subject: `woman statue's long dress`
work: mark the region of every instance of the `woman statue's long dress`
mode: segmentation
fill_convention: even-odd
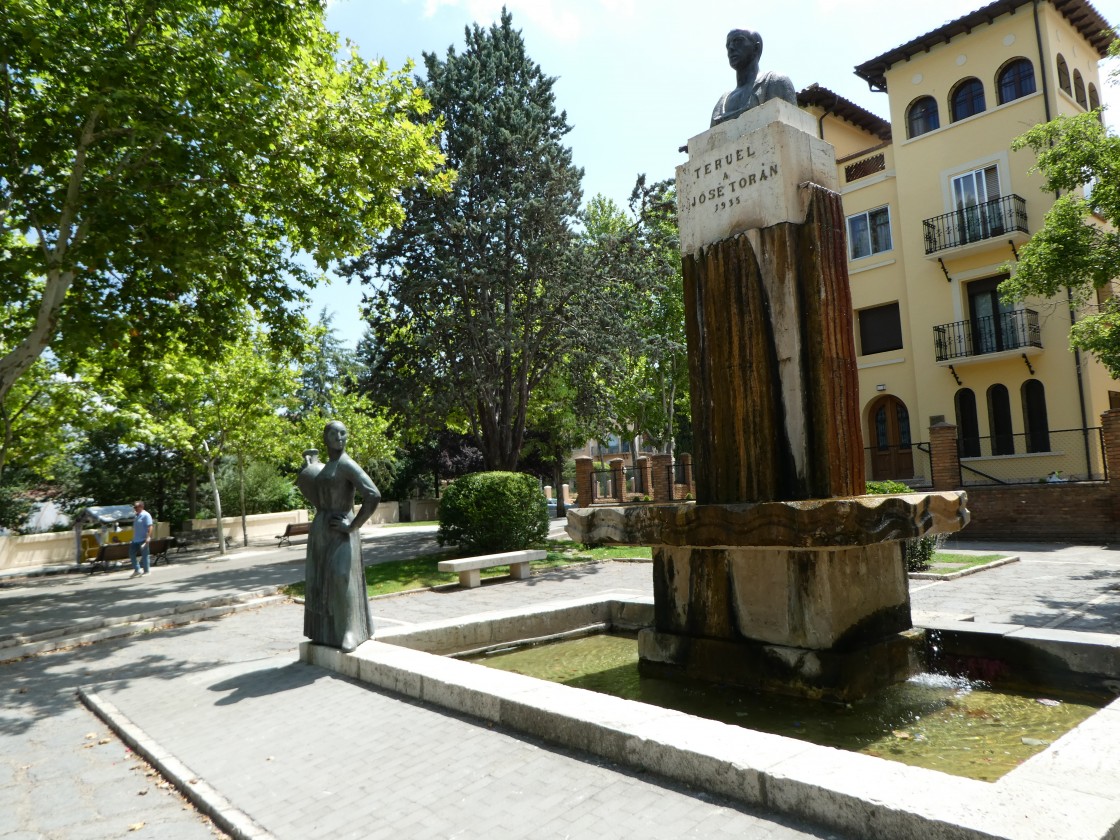
[[[317,511],[310,529],[307,553],[304,633],[312,642],[351,651],[371,637],[373,629],[361,556],[359,530],[379,504],[380,494],[372,480],[345,452],[347,432],[343,424],[334,421],[325,427],[324,440],[329,458],[324,465],[315,461],[313,449],[305,453],[307,463],[297,479],[297,484]],[[362,497],[362,505],[357,515],[352,515],[355,492]]]

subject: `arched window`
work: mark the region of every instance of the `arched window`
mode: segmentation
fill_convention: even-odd
[[[963,388],[956,392],[954,400],[956,413],[956,423],[958,428],[959,452],[960,457],[979,457],[981,453],[980,446],[980,438],[975,395],[971,389]]]
[[[1081,107],[1088,109],[1088,104],[1085,86],[1082,75],[1079,70],[1074,70],[1073,76],[1074,94],[1074,98]]]
[[[1008,389],[1000,383],[990,387],[987,392],[989,427],[991,446],[992,455],[1010,455],[1015,453],[1014,439],[1012,427],[1010,403]]]
[[[1050,452],[1050,445],[1044,385],[1039,381],[1034,379],[1030,379],[1025,381],[1021,387],[1021,396],[1027,452]]]
[[[937,102],[933,97],[927,96],[918,99],[909,107],[907,119],[908,129],[908,137],[913,138],[937,129],[940,125]]]
[[[999,93],[999,103],[1004,104],[1035,92],[1035,78],[1031,62],[1023,57],[1013,60],[1005,65],[998,74],[997,85]]]
[[[1100,100],[1097,89],[1093,83],[1088,83],[1088,104],[1090,110],[1095,110],[1100,107]]]
[[[1057,55],[1057,75],[1059,87],[1068,94],[1072,95],[1072,91],[1069,68],[1063,56],[1060,54]]]
[[[962,81],[958,84],[951,95],[951,118],[954,122],[982,112],[986,109],[985,98],[983,86],[978,78],[970,78]]]

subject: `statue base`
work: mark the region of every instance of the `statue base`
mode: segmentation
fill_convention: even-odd
[[[871,644],[850,650],[818,650],[769,644],[743,639],[735,641],[673,634],[647,629],[639,634],[639,669],[642,676],[678,680],[698,680],[785,695],[839,702],[858,700],[921,671],[924,631],[915,629],[890,635]]]
[[[933,533],[957,531],[968,522],[965,493],[952,492],[725,505],[682,504],[585,508],[568,512],[568,534],[577,542],[653,545],[654,625],[639,638],[640,666],[644,674],[693,678],[801,696],[849,701],[918,672],[920,634],[912,629],[908,580],[902,549],[903,541]]]

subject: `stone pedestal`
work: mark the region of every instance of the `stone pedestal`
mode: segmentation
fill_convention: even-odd
[[[864,491],[864,465],[842,205],[835,186],[835,157],[831,146],[815,137],[813,120],[787,102],[772,101],[689,140],[689,162],[677,168],[697,497],[701,504],[855,495]],[[725,209],[720,183],[735,191]]]
[[[921,637],[912,630],[908,584],[901,548],[903,540],[960,530],[968,521],[965,494],[958,492],[890,496],[864,496],[818,500],[711,505],[686,504],[592,508],[568,513],[568,533],[576,542],[653,545],[655,625],[639,635],[640,666],[644,674],[687,677],[797,695],[848,701],[915,673],[918,667],[916,645]]]

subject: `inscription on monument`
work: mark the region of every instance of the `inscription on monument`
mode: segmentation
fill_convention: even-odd
[[[756,172],[750,160],[758,155],[753,148],[749,145],[723,153],[711,160],[698,162],[692,168],[694,187],[689,204],[690,209],[705,206],[716,213],[741,204],[750,188],[760,185],[779,175],[780,167],[776,162],[758,162]],[[737,166],[735,172],[731,171],[731,166],[748,162],[749,168]]]
[[[677,168],[678,206],[682,248],[686,255],[703,246],[747,230],[764,228],[780,222],[803,222],[805,213],[798,186],[806,181],[833,188],[836,180],[833,148],[812,134],[815,125],[810,117],[785,101],[772,99],[734,119],[689,140],[690,159]]]

